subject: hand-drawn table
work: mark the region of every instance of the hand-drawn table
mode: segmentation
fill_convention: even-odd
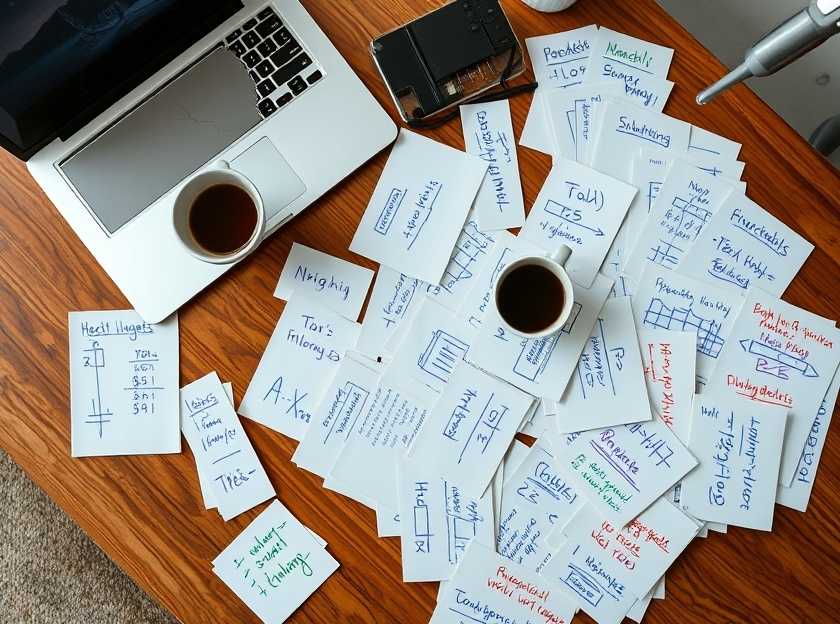
[[[255,616],[211,573],[210,562],[264,506],[224,524],[217,512],[204,512],[191,454],[71,460],[69,439],[67,311],[127,308],[127,302],[26,173],[25,166],[6,155],[0,157],[0,386],[2,393],[0,443],[26,471],[141,586],[184,622],[257,622]],[[516,0],[503,2],[520,38],[597,23],[677,49],[669,78],[677,83],[666,112],[743,143],[748,195],[813,242],[817,248],[785,295],[788,301],[834,319],[840,314],[840,175],[743,85],[702,109],[693,102],[697,91],[724,73],[724,68],[652,0],[618,3],[611,0],[584,0],[565,13],[540,15]],[[805,515],[779,506],[772,534],[736,529],[695,541],[668,574],[666,601],[652,603],[646,622],[742,622],[835,621],[840,607],[840,530],[840,429],[836,424],[828,439],[809,511]],[[215,370],[233,384],[239,401],[284,305],[271,294],[293,240],[370,267],[374,264],[348,252],[348,244],[388,154],[379,155],[180,311],[182,384]],[[326,539],[341,568],[291,619],[296,622],[375,622],[426,623],[434,606],[437,583],[402,584],[399,539],[377,539],[373,512],[323,488],[318,479],[289,463],[295,442],[247,420],[246,429],[285,505]],[[440,4],[432,0],[316,2],[303,3],[390,114],[396,113],[367,50],[372,37]],[[522,148],[518,150],[527,206],[533,201],[551,165],[547,156]],[[427,134],[461,149],[464,145],[458,121]],[[516,135],[520,133],[531,98],[525,96],[511,102]]]

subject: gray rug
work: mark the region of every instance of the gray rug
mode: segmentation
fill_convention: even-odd
[[[176,621],[140,589],[46,496],[4,452],[0,449],[0,624],[171,624]]]

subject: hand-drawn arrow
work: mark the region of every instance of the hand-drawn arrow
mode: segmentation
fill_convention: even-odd
[[[600,227],[596,228],[591,227],[582,223],[571,220],[561,214],[552,211],[548,207],[552,202],[564,208],[568,209],[567,207],[552,200],[549,200],[544,211],[572,225],[574,225],[586,230],[593,232],[595,236],[601,237],[604,236],[604,232]]]
[[[748,353],[762,357],[798,371],[805,377],[815,378],[819,376],[817,370],[809,363],[806,360],[792,356],[780,350],[752,339],[744,339],[739,341],[743,349]]]

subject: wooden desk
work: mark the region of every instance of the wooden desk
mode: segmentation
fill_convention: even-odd
[[[211,573],[210,562],[264,506],[226,523],[202,506],[194,464],[188,450],[177,456],[70,459],[66,314],[69,310],[124,309],[128,303],[32,181],[22,164],[5,155],[0,156],[0,382],[2,397],[0,443],[27,472],[140,585],[184,622],[257,622],[255,616]],[[831,319],[840,316],[840,176],[748,89],[739,87],[705,109],[693,104],[696,92],[722,74],[724,68],[651,0],[584,0],[561,15],[540,15],[514,0],[504,2],[520,38],[597,23],[677,49],[670,77],[677,84],[666,112],[741,142],[750,196],[817,245],[815,250],[785,298]],[[835,622],[840,608],[840,433],[836,424],[828,439],[808,514],[778,507],[772,534],[736,529],[695,541],[668,574],[667,600],[652,604],[646,622]],[[375,265],[348,252],[348,245],[387,156],[383,152],[181,311],[181,382],[187,383],[214,369],[233,384],[239,401],[284,305],[271,294],[293,240],[368,266]],[[291,619],[296,622],[426,623],[434,606],[437,583],[402,584],[399,539],[377,539],[373,512],[321,487],[319,480],[289,462],[294,442],[245,419],[244,425],[284,504],[326,539],[341,567]],[[368,54],[370,38],[436,6],[434,0],[306,1],[306,6],[389,113],[394,109]],[[549,158],[527,149],[518,150],[527,206],[533,201],[550,167]],[[429,134],[442,141],[464,148],[458,121]],[[518,136],[529,104],[529,96],[511,102]]]

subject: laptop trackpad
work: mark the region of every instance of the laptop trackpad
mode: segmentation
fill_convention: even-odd
[[[266,221],[270,223],[272,218],[276,216],[286,207],[306,191],[306,186],[267,137],[264,137],[230,162],[231,167],[239,171],[251,180],[260,192],[265,209]]]
[[[177,184],[259,123],[262,119],[256,109],[257,97],[254,85],[244,65],[228,50],[219,47],[59,166],[64,172],[106,229],[113,233]]]

